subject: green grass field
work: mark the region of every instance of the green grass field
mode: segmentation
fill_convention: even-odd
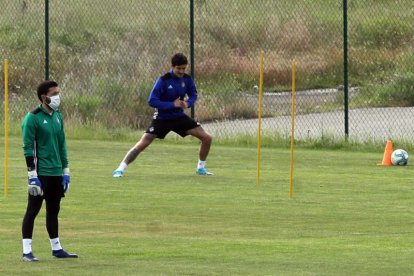
[[[36,220],[34,236],[34,251],[40,263],[21,263],[21,222],[26,202],[25,166],[20,138],[12,138],[10,152],[10,178],[9,197],[0,199],[1,220],[0,227],[0,275],[7,275],[414,275],[414,189],[412,165],[404,167],[379,167],[375,165],[382,159],[382,152],[359,152],[298,149],[295,156],[294,196],[289,200],[289,150],[277,148],[262,148],[262,160],[261,185],[256,185],[256,147],[213,146],[208,165],[215,175],[211,177],[198,177],[194,173],[198,143],[175,144],[170,141],[156,142],[129,167],[123,179],[112,179],[111,173],[132,143],[69,140],[68,146],[72,175],[72,188],[63,200],[60,216],[60,235],[63,246],[69,251],[78,253],[80,258],[76,260],[55,260],[50,257],[50,247],[44,224],[45,220],[44,207]],[[0,146],[0,155],[4,155],[3,141]],[[1,176],[2,184],[4,179],[2,162]]]

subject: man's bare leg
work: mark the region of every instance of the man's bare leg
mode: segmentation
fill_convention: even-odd
[[[156,135],[145,133],[141,138],[127,153],[117,169],[114,171],[113,176],[116,177],[120,177],[122,176],[124,171],[128,165],[134,161],[142,151],[146,149],[153,141],[156,137]]]
[[[206,175],[210,175],[213,173],[209,173],[205,168],[206,160],[208,156],[211,147],[212,141],[212,136],[206,132],[201,126],[195,128],[188,131],[186,132],[189,134],[193,136],[198,138],[201,142],[200,148],[199,151],[199,159],[197,167],[197,173],[199,174]]]

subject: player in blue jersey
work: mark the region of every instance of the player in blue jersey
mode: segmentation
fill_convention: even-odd
[[[153,142],[155,138],[163,139],[171,130],[183,137],[191,135],[200,139],[201,143],[199,153],[199,159],[196,170],[197,175],[213,175],[205,167],[206,161],[212,142],[212,137],[200,126],[202,125],[185,114],[184,109],[192,107],[197,99],[197,91],[193,79],[185,73],[188,63],[187,57],[181,53],[176,53],[171,60],[171,70],[157,80],[150,94],[148,101],[149,105],[155,109],[152,122],[142,137],[127,153],[117,169],[113,173],[113,177],[122,177],[124,172],[128,165],[134,161],[141,152]]]

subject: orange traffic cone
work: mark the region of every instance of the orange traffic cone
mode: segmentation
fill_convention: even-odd
[[[377,164],[379,166],[391,166],[393,165],[391,161],[391,157],[393,150],[392,140],[388,140],[386,144],[385,150],[384,153],[382,162]]]

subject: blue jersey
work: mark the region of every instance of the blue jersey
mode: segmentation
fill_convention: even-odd
[[[157,80],[149,96],[148,101],[149,105],[155,109],[153,119],[173,119],[185,116],[184,110],[181,108],[176,108],[174,105],[174,101],[178,98],[185,99],[186,94],[188,98],[186,100],[188,107],[192,107],[197,99],[197,91],[195,85],[191,76],[184,74],[184,76],[180,78],[175,75],[171,69],[170,71]]]

